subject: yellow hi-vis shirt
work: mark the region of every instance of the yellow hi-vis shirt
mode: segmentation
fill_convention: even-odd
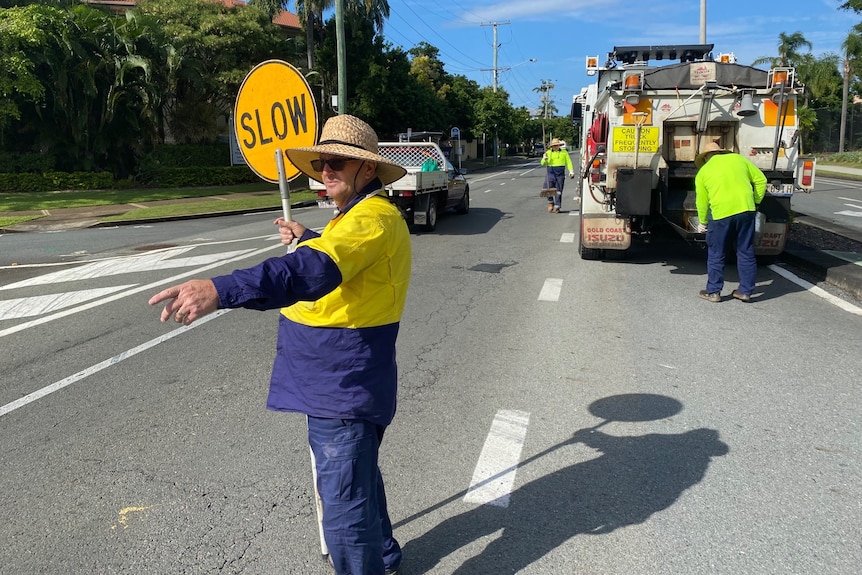
[[[713,155],[698,171],[695,178],[696,204],[699,220],[706,225],[709,214],[714,221],[748,211],[754,211],[764,198],[767,180],[763,172],[744,156],[734,153]]]
[[[322,252],[329,256],[339,269],[343,280],[338,287],[318,300],[310,302],[302,301],[281,309],[281,313],[291,321],[312,327],[359,328],[380,326],[399,322],[404,308],[411,270],[411,243],[408,229],[398,208],[379,194],[371,194],[327,224],[321,236],[304,241],[299,245]]]
[[[541,166],[556,167],[560,167],[565,166],[569,173],[574,172],[571,157],[567,151],[562,149],[557,151],[549,150],[544,153],[541,162]]]

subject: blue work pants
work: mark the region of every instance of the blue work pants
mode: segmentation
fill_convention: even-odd
[[[386,569],[398,569],[402,557],[401,548],[393,537],[391,523],[388,514],[384,486],[378,465],[378,454],[385,427],[361,420],[350,420],[318,418],[308,416],[308,435],[317,470],[317,488],[322,500],[324,537],[337,575],[383,575]]]
[[[735,242],[737,259],[737,267],[739,279],[739,292],[746,295],[751,295],[755,286],[757,270],[757,265],[754,249],[754,225],[756,211],[747,211],[716,220],[710,220],[707,227],[706,240],[708,250],[707,265],[708,276],[706,289],[707,293],[720,293],[724,286],[725,251],[729,241]]]
[[[553,204],[557,208],[561,208],[562,193],[565,182],[565,166],[549,166],[547,169],[547,188],[556,188],[556,195],[548,198],[549,203]]]

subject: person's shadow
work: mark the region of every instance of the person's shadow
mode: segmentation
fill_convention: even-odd
[[[523,485],[512,493],[509,508],[485,504],[446,520],[404,546],[405,575],[414,575],[431,572],[441,559],[464,546],[502,530],[502,534],[453,572],[474,575],[518,572],[574,536],[606,534],[618,528],[643,522],[653,514],[671,506],[685,490],[701,481],[713,457],[726,454],[728,449],[715,430],[702,428],[679,434],[653,434],[617,437],[599,431],[595,428],[578,430],[570,439],[526,460],[521,467],[563,446],[581,443],[602,453],[594,459],[578,462]],[[633,394],[605,398],[590,405],[590,412],[605,411],[600,417],[620,421],[647,421],[631,409],[641,403],[648,411],[682,405],[674,399],[653,395]],[[608,417],[612,410],[617,417]]]

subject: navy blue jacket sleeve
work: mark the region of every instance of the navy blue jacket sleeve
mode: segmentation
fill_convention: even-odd
[[[271,258],[254,267],[235,271],[231,274],[212,278],[219,296],[219,308],[245,308],[259,310],[275,309],[288,306],[300,301],[315,301],[335,289],[342,281],[341,273],[334,261],[326,254],[300,244],[294,252],[278,257]],[[303,235],[303,241],[317,235],[306,237],[307,233]]]

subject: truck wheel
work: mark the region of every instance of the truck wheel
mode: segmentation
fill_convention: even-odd
[[[437,209],[437,199],[435,195],[430,195],[426,215],[426,223],[423,227],[423,230],[427,232],[433,232],[436,228],[438,214]]]
[[[578,248],[578,252],[583,260],[599,260],[603,259],[603,250],[601,249],[587,248],[583,247],[583,229],[581,229],[579,240]]]
[[[468,214],[469,210],[469,205],[470,201],[469,196],[469,187],[466,189],[461,201],[455,210],[457,214],[462,215]]]
[[[580,255],[583,260],[601,260],[603,256],[603,250],[599,249],[588,248],[584,248],[580,243],[578,250]]]

